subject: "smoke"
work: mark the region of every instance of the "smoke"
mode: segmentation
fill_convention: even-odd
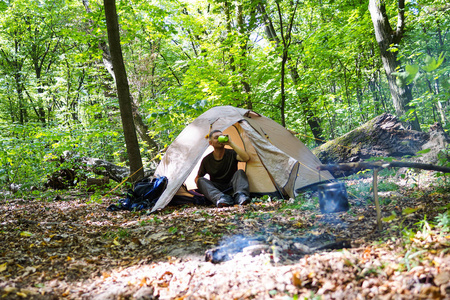
[[[318,234],[311,231],[303,234],[303,236],[287,234],[291,228],[282,229],[277,233],[272,230],[265,232],[262,227],[262,233],[260,229],[258,236],[252,236],[236,235],[229,237],[223,239],[217,247],[210,249],[205,252],[205,260],[214,263],[218,263],[228,261],[233,259],[239,254],[254,256],[262,254],[268,254],[272,261],[276,263],[283,261],[295,260],[309,253],[321,250],[330,249],[336,249],[349,246],[348,241],[338,241],[334,235],[323,232]],[[337,215],[331,213],[346,211],[349,209],[348,197],[346,189],[344,184],[339,182],[333,182],[318,186],[319,199],[320,209],[324,215],[320,219],[320,223],[330,223],[337,227],[345,227],[348,225],[343,223]],[[270,224],[265,224],[270,228]]]
[[[213,263],[217,263],[227,261],[233,259],[236,254],[242,252],[246,248],[255,245],[261,244],[265,241],[260,237],[248,237],[241,235],[234,235],[236,236],[229,237],[221,241],[220,245],[217,247],[206,251],[205,256],[206,261],[209,261]]]

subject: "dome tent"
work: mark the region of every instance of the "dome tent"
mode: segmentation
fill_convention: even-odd
[[[168,148],[156,170],[155,175],[168,177],[168,186],[153,208],[152,212],[165,207],[184,183],[190,190],[196,187],[194,181],[202,158],[213,150],[209,145],[208,136],[212,130],[219,130],[229,135],[233,142],[245,149],[250,156],[250,160],[245,163],[240,163],[240,168],[244,169],[248,177],[250,186],[250,193],[259,195],[277,193],[292,197],[296,196],[296,190],[315,184],[322,180],[334,180],[333,176],[327,171],[318,173],[317,168],[321,163],[317,157],[299,140],[281,125],[270,119],[250,110],[228,106],[219,106],[210,109],[197,118],[183,130]]]

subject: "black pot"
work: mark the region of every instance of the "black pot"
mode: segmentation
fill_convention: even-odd
[[[333,183],[322,184],[318,185],[319,201],[320,209],[322,213],[329,213],[340,212],[349,210],[348,196],[346,191],[345,184],[340,182],[331,182]]]

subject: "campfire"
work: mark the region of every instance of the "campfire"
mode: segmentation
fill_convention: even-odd
[[[219,263],[243,257],[253,257],[261,255],[266,257],[267,259],[276,264],[289,264],[303,257],[304,255],[322,251],[350,248],[351,244],[349,239],[341,238],[335,236],[328,233],[316,235],[312,232],[301,236],[280,238],[270,234],[266,234],[258,236],[248,237],[238,235],[224,239],[220,246],[210,249],[205,252],[205,260],[214,263]]]

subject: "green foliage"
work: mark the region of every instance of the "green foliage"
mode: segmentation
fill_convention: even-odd
[[[319,201],[318,197],[313,195],[313,194],[306,192],[308,193],[299,194],[295,199],[287,201],[283,201],[280,209],[284,211],[295,210],[309,211],[309,210],[313,211],[318,209],[319,205]]]
[[[156,216],[153,217],[153,218],[146,220],[144,220],[140,221],[140,225],[143,226],[155,224],[159,224],[163,222],[161,219]]]
[[[117,233],[118,237],[121,238],[125,238],[129,236],[129,230],[123,228],[119,228],[118,232]]]
[[[29,189],[33,186],[41,188],[46,181],[48,175],[66,168],[76,168],[81,154],[91,157],[97,157],[112,160],[121,153],[114,152],[118,144],[123,145],[122,137],[116,132],[101,126],[97,128],[93,127],[86,133],[84,126],[74,126],[70,128],[58,127],[45,127],[38,123],[28,123],[24,125],[16,124],[10,125],[0,124],[2,135],[0,141],[0,159],[1,163],[0,174],[0,184],[5,185],[14,184],[23,184],[23,189]],[[63,162],[61,157],[66,157]],[[70,153],[69,157],[64,153]]]
[[[171,227],[168,229],[169,233],[174,234],[178,232],[178,228],[176,227],[172,227],[174,226]]]
[[[124,228],[120,228],[116,231],[108,231],[103,234],[103,238],[109,240],[114,240],[115,243],[117,243],[117,240],[122,239],[124,239],[130,236],[130,234],[129,229]]]
[[[436,222],[436,226],[440,229],[443,234],[449,233],[450,231],[450,210],[448,210],[444,213],[442,213],[435,217]]]
[[[186,125],[210,107],[221,105],[248,107],[279,122],[283,119],[279,112],[284,108],[287,128],[297,133],[305,144],[314,148],[317,137],[325,140],[338,137],[380,113],[394,111],[375,39],[367,2],[303,1],[295,13],[284,79],[286,102],[282,108],[280,89],[281,79],[280,63],[283,52],[280,23],[284,24],[283,33],[293,14],[293,4],[287,0],[258,2],[154,1],[131,0],[117,3],[124,57],[132,96],[152,139],[163,149],[170,144]],[[0,1],[0,90],[0,185],[23,184],[25,188],[44,185],[46,176],[59,169],[67,167],[75,161],[61,165],[57,159],[67,150],[80,156],[98,157],[124,166],[127,160],[113,79],[103,64],[107,37],[102,6],[92,2],[87,10],[80,1],[25,1]],[[423,129],[437,121],[444,123],[448,110],[450,79],[448,35],[444,34],[450,23],[449,10],[442,9],[446,1],[427,1],[419,3],[407,2],[406,32],[402,42],[392,46],[402,67],[396,73],[399,84],[414,84],[410,115],[419,114]],[[265,17],[272,21],[274,36],[267,36]],[[395,2],[388,2],[388,15],[396,15]],[[358,195],[368,196],[371,187],[359,187]],[[387,183],[379,189],[389,191],[395,189],[395,185]],[[311,209],[315,204],[309,200],[304,203],[304,209]],[[256,5],[263,5],[267,15],[263,16]],[[148,148],[142,145],[145,162]],[[441,165],[446,164],[444,152],[441,159]]]

